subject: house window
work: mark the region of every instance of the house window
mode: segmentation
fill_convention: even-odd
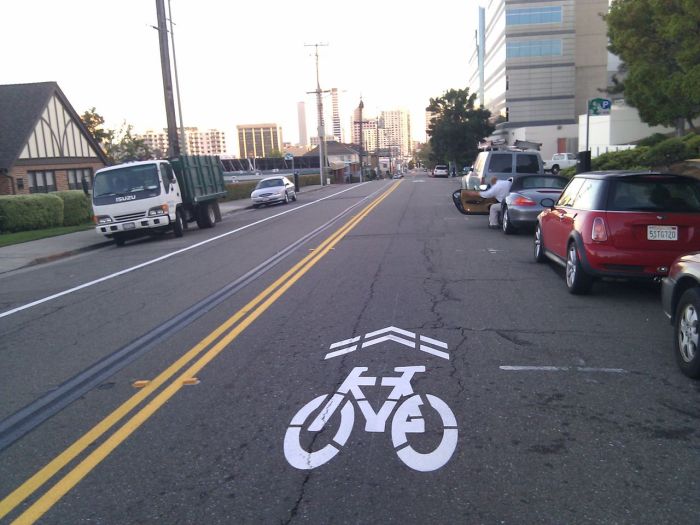
[[[84,176],[86,181],[88,190],[91,187],[92,171],[90,168],[86,168],[82,169],[67,169],[69,189],[74,190],[82,190],[82,181]]]
[[[55,179],[55,175],[53,171],[31,171],[28,173],[29,179],[29,189],[30,193],[46,193],[56,191]]]

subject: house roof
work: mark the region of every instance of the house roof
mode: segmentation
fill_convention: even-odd
[[[331,155],[358,155],[357,151],[346,145],[335,141],[326,141],[326,154],[330,156]],[[315,148],[308,152],[303,155],[304,157],[319,156],[319,146],[316,146]]]
[[[56,82],[46,82],[23,84],[0,85],[0,150],[0,169],[10,169],[15,163],[22,151],[51,97],[55,94],[79,127],[104,163],[108,162],[102,150],[84,125],[82,121],[61,90]]]

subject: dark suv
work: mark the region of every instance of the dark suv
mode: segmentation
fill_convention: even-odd
[[[588,293],[595,277],[614,277],[657,278],[666,275],[673,261],[682,254],[700,250],[700,180],[671,174],[628,172],[591,172],[575,176],[566,187],[556,203],[549,199],[540,201],[547,208],[539,215],[534,238],[534,256],[539,263],[549,258],[565,266],[567,287],[571,293]]]

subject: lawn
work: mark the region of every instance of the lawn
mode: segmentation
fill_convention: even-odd
[[[0,233],[0,248],[6,246],[22,243],[34,240],[62,235],[66,234],[90,229],[94,227],[94,223],[86,223],[81,225],[60,227],[46,229],[26,231],[13,233]]]

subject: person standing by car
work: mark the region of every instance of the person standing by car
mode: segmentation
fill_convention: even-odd
[[[495,229],[499,227],[499,216],[501,209],[501,204],[509,193],[511,185],[511,180],[500,180],[495,176],[490,179],[491,187],[488,189],[478,193],[483,198],[495,198],[498,202],[491,205],[489,209],[489,228]]]

